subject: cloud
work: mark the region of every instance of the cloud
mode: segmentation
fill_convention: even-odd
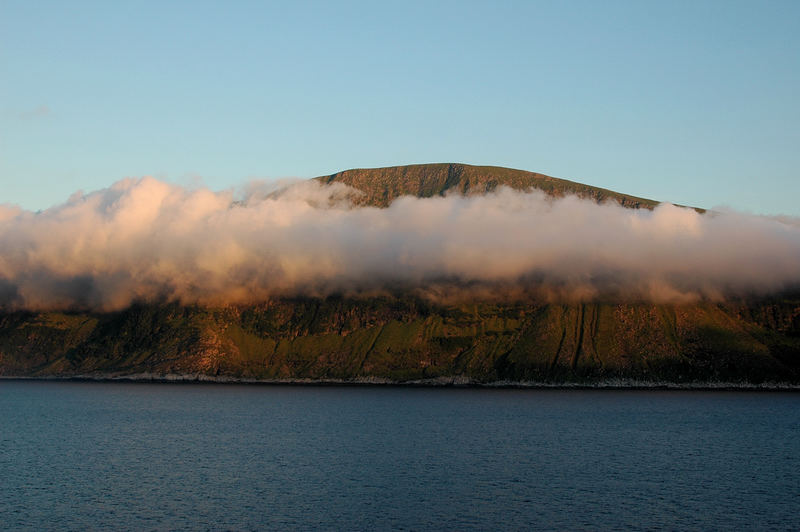
[[[552,300],[611,298],[686,301],[774,293],[800,284],[800,226],[797,219],[761,217],[729,211],[704,214],[664,203],[653,211],[626,209],[615,204],[599,204],[573,197],[554,200],[538,192],[524,193],[502,188],[490,195],[397,199],[389,208],[353,207],[352,199],[359,193],[341,184],[325,186],[313,181],[280,186],[255,182],[238,193],[177,186],[149,178],[123,180],[101,191],[73,194],[66,203],[35,213],[0,204],[0,306],[33,309],[83,307],[108,310],[123,308],[136,300],[172,300],[213,305],[252,302],[272,297],[304,295],[365,294],[405,290],[441,299],[472,297],[497,298],[532,297]]]
[[[52,114],[52,110],[46,105],[43,104],[31,109],[17,113],[17,118],[24,120],[29,120],[46,117]]]

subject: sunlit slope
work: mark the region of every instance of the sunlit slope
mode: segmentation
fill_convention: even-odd
[[[373,377],[402,381],[458,375],[478,382],[509,381],[585,382],[622,376],[655,381],[734,381],[739,382],[800,381],[800,302],[794,300],[673,306],[646,304],[570,304],[566,305],[488,304],[441,306],[417,299],[375,298],[364,300],[332,298],[286,300],[239,308],[211,309],[173,305],[138,305],[122,312],[109,314],[13,313],[0,316],[0,375],[60,375],[193,374],[268,379],[353,379]]]
[[[385,207],[398,197],[405,195],[428,197],[449,193],[472,194],[483,194],[502,186],[524,191],[537,189],[557,198],[572,194],[598,201],[613,200],[627,207],[652,209],[658,202],[537,173],[501,167],[440,163],[365,169],[352,169],[317,178],[324,183],[342,182],[363,192],[362,204]]]

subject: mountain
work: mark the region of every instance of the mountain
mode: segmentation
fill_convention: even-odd
[[[405,382],[432,379],[456,380],[481,383],[506,382],[594,383],[619,378],[650,382],[739,383],[782,382],[800,384],[800,294],[782,294],[764,298],[668,305],[625,301],[601,301],[589,303],[556,303],[538,301],[439,303],[408,293],[377,296],[274,299],[253,305],[210,308],[174,303],[139,303],[119,312],[0,312],[0,376],[91,376],[98,377],[187,375],[224,379],[379,381]],[[364,192],[360,204],[384,207],[402,194],[426,197],[448,193],[481,194],[503,185],[522,190],[537,188],[555,197],[574,194],[597,201],[613,200],[628,208],[653,208],[658,202],[520,170],[452,164],[433,164],[341,172],[316,179],[326,183],[343,182]]]

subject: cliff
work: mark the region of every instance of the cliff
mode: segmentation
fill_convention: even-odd
[[[174,304],[138,305],[117,313],[7,313],[0,316],[0,375],[49,376],[155,374],[196,374],[261,379],[339,379],[378,378],[402,381],[459,375],[476,382],[512,381],[583,382],[614,378],[677,382],[716,381],[747,382],[800,382],[800,302],[798,298],[717,304],[673,305],[600,303],[572,304],[496,304],[438,305],[415,298],[387,297],[363,299],[340,298],[276,300],[253,306],[212,309]]]

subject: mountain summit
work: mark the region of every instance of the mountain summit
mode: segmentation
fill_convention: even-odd
[[[485,194],[501,186],[523,191],[540,190],[553,197],[561,197],[572,194],[599,202],[614,200],[624,207],[653,209],[659,201],[642,198],[528,171],[492,166],[475,166],[457,163],[437,163],[365,169],[353,169],[315,178],[324,183],[343,183],[364,192],[361,205],[385,207],[398,197],[406,195],[424,198],[455,192],[465,195]]]

